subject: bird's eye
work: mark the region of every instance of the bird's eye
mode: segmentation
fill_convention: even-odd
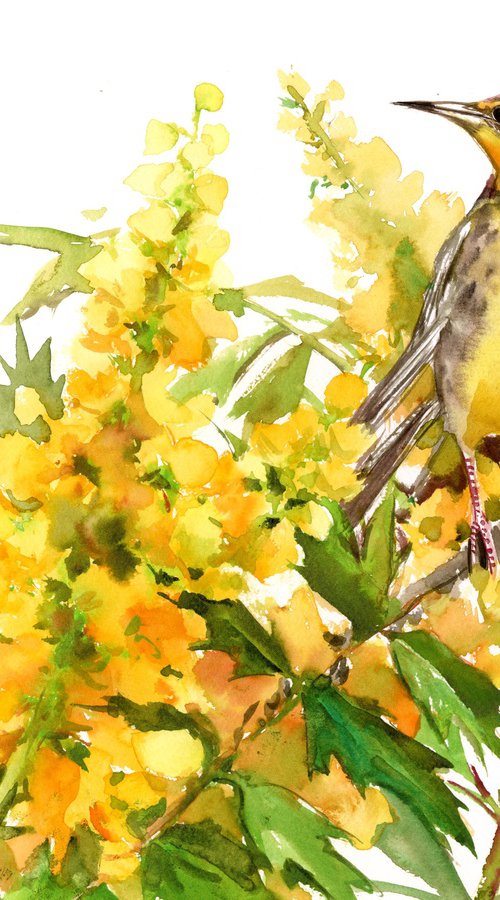
[[[500,123],[500,105],[495,107],[494,107],[492,111],[492,115],[494,119],[497,123]]]

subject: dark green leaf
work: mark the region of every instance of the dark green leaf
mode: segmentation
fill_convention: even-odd
[[[167,833],[150,844],[144,852],[141,867],[141,877],[144,900],[178,900],[183,897],[187,900],[256,900],[271,900],[272,896],[263,885],[248,853],[243,846],[222,834],[219,827],[210,822],[203,822],[196,825],[179,825],[169,829]]]
[[[142,732],[155,731],[169,731],[186,730],[195,738],[200,740],[204,747],[207,761],[218,753],[218,742],[209,720],[199,714],[189,714],[182,712],[171,704],[159,702],[151,702],[144,704],[138,704],[119,694],[107,698],[106,712],[113,717],[123,716],[129,725]]]
[[[390,805],[394,820],[391,824],[384,826],[376,845],[400,868],[422,879],[438,892],[438,896],[444,898],[450,897],[454,900],[470,900],[458,875],[451,855],[445,842],[441,843],[436,841],[427,828],[409,806],[388,790],[384,790],[385,795]]]
[[[422,719],[419,739],[437,751],[445,753],[452,762],[455,769],[467,777],[471,777],[460,737],[460,731],[468,738],[481,759],[483,746],[487,746],[495,755],[500,756],[500,742],[495,732],[499,721],[500,692],[485,674],[459,658],[434,636],[423,631],[418,631],[410,634],[401,634],[391,643],[391,652],[397,667],[411,694],[421,711]]]
[[[247,844],[258,852],[260,867],[264,863],[281,872],[289,887],[295,886],[300,881],[322,891],[329,900],[352,900],[356,897],[355,889],[372,893],[370,882],[334,849],[330,842],[332,838],[346,837],[344,833],[330,823],[328,819],[304,803],[292,792],[282,787],[263,781],[248,773],[238,772],[227,776],[227,781],[235,787],[240,800],[240,821],[247,837]]]
[[[473,850],[472,840],[458,813],[458,807],[462,806],[435,773],[434,769],[449,768],[448,761],[386,723],[378,716],[362,708],[352,699],[329,684],[319,682],[304,693],[303,700],[306,721],[308,764],[310,771],[328,773],[332,754],[361,793],[372,785],[391,792],[410,808],[437,841],[441,840],[435,829],[449,836]]]
[[[249,337],[237,342],[221,352],[216,354],[203,366],[180,377],[170,389],[170,394],[177,402],[182,403],[204,392],[208,392],[216,396],[219,404],[225,403],[228,398],[234,384],[262,351],[266,347],[283,337],[284,333],[279,327],[274,327],[256,336]]]
[[[180,608],[193,610],[205,620],[207,628],[207,639],[192,645],[193,649],[216,650],[228,653],[237,663],[233,678],[261,674],[290,673],[290,666],[279,641],[265,630],[240,601],[225,600],[217,601],[209,600],[200,594],[183,592],[176,605]]]
[[[295,410],[303,397],[304,391],[304,383],[312,351],[308,345],[301,343],[287,350],[283,356],[279,358],[265,374],[260,376],[256,384],[235,403],[230,415],[235,418],[246,415],[249,422],[253,423],[260,422],[269,424]]]
[[[32,423],[22,424],[15,413],[16,390],[21,387],[31,388],[35,390],[50,419],[59,419],[63,416],[64,406],[61,396],[65,380],[63,374],[54,382],[51,375],[51,354],[50,339],[47,339],[31,360],[19,319],[16,323],[16,367],[11,366],[0,356],[0,362],[10,381],[10,385],[0,385],[0,436],[17,433],[30,437],[38,443],[48,441],[51,433],[50,426],[40,414]]]
[[[76,892],[84,890],[97,879],[102,851],[101,841],[97,834],[84,825],[79,825],[70,839],[61,867],[59,881],[64,886],[72,887]]]
[[[52,874],[50,866],[50,849],[47,841],[36,849],[29,859],[23,874],[18,877],[13,889],[6,894],[9,900],[66,900],[74,900],[80,896],[91,897],[95,900],[112,900],[117,896],[104,884],[94,887],[90,887],[97,875],[101,851],[100,839],[85,826],[78,826],[70,842],[58,877]]]
[[[48,250],[59,254],[55,259],[51,259],[38,273],[28,291],[20,302],[8,313],[2,324],[13,324],[17,318],[27,318],[33,315],[43,306],[53,308],[73,292],[92,293],[92,286],[79,272],[80,267],[98,254],[102,247],[93,243],[90,237],[85,237],[47,228],[0,225],[0,244],[19,245]]]
[[[367,530],[367,539],[362,557],[360,557],[355,536],[351,524],[338,504],[323,498],[319,501],[331,514],[333,523],[325,540],[319,540],[296,529],[296,538],[304,552],[303,564],[297,567],[312,589],[316,591],[337,609],[351,620],[356,640],[363,640],[384,624],[389,607],[388,586],[395,569],[394,513],[393,500],[389,495],[374,516]],[[380,553],[380,563],[377,569],[377,553]]]
[[[156,804],[144,809],[136,810],[132,810],[128,815],[126,820],[128,829],[133,835],[142,840],[146,835],[147,829],[158,819],[165,814],[166,806],[166,801],[163,796]]]

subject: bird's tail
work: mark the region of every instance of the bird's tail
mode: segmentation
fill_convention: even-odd
[[[354,414],[351,421],[356,424],[366,423],[375,429],[383,423],[384,419],[394,411],[400,403],[403,396],[416,380],[425,365],[431,362],[441,329],[441,323],[436,323],[423,334],[412,340],[397,362],[387,374],[375,387],[364,402]]]
[[[357,524],[363,517],[389,479],[404,460],[414,445],[421,432],[440,416],[440,402],[436,399],[419,406],[384,441],[378,441],[361,458],[358,463],[357,468],[359,475],[365,477],[365,484],[359,493],[351,500],[345,504],[345,511],[353,524]]]

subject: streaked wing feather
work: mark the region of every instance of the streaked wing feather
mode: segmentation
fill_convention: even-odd
[[[396,409],[404,395],[414,382],[426,364],[432,362],[436,346],[441,332],[448,319],[453,298],[446,289],[451,271],[460,248],[470,229],[470,213],[451,234],[440,250],[436,258],[433,281],[426,292],[422,310],[410,343],[394,366],[372,391],[354,415],[352,421],[356,423],[366,423],[375,429]]]

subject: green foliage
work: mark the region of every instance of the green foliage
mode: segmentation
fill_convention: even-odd
[[[400,561],[394,535],[395,511],[395,497],[390,489],[374,514],[366,530],[364,543],[360,553],[352,526],[339,505],[325,498],[318,501],[330,512],[333,522],[326,539],[321,541],[296,529],[297,540],[304,552],[303,564],[297,567],[312,589],[316,591],[351,620],[356,639],[362,640],[379,629],[386,621],[390,608],[388,591]]]
[[[328,900],[353,900],[356,896],[354,889],[372,893],[370,882],[334,849],[330,842],[332,838],[347,837],[342,831],[331,824],[326,818],[304,803],[291,791],[260,779],[248,773],[238,772],[227,777],[227,781],[236,788],[240,803],[240,822],[246,836],[248,845],[256,854],[259,866],[265,865],[281,872],[288,887],[294,887],[300,882],[321,891]]]
[[[156,804],[144,809],[136,810],[132,810],[127,817],[127,827],[132,834],[142,840],[145,838],[148,828],[158,819],[165,814],[166,806],[166,800],[162,797]]]
[[[107,698],[107,705],[103,708],[95,706],[95,709],[104,711],[113,717],[122,716],[128,724],[142,732],[157,731],[170,731],[187,730],[193,738],[198,739],[202,742],[205,752],[205,758],[208,763],[218,752],[218,739],[208,719],[200,714],[189,714],[181,711],[171,704],[158,702],[151,702],[144,704],[137,704],[122,695],[118,694]]]
[[[50,867],[50,849],[47,841],[34,851],[28,862],[25,872],[18,878],[13,889],[6,894],[9,900],[66,900],[73,900],[80,896],[91,897],[95,900],[111,900],[117,896],[106,885],[92,886],[97,876],[102,852],[100,838],[86,826],[77,826],[69,842],[65,856],[62,862],[60,874],[56,876],[52,874]]]
[[[379,716],[367,711],[352,699],[329,684],[318,682],[304,692],[303,701],[306,721],[308,765],[311,772],[328,772],[332,755],[337,759],[345,772],[362,794],[371,785],[390,792],[406,804],[425,826],[437,842],[442,841],[439,832],[452,837],[473,851],[472,840],[458,813],[459,803],[435,773],[435,769],[450,768],[448,761],[383,721]]]
[[[209,900],[271,900],[272,896],[265,888],[249,855],[243,846],[221,832],[220,828],[209,820],[193,826],[179,825],[168,830],[165,835],[151,843],[144,851],[141,864],[141,875],[143,900],[177,900],[181,897]]]
[[[244,305],[245,296],[244,291],[227,288],[214,296],[213,301],[215,308],[220,311],[226,311],[231,312],[237,317],[243,316],[245,309],[245,303]]]
[[[270,675],[278,673],[289,674],[290,665],[278,640],[273,634],[269,634],[240,601],[224,600],[212,601],[200,594],[183,592],[177,603],[178,608],[193,610],[205,620],[207,627],[207,638],[193,645],[192,649],[217,650],[227,653],[237,662],[233,678],[253,675]]]
[[[171,396],[180,403],[184,403],[188,400],[205,392],[209,392],[215,396],[219,404],[225,403],[234,385],[259,355],[265,347],[269,346],[284,335],[283,330],[276,326],[258,335],[249,337],[237,342],[220,352],[215,354],[204,366],[194,371],[181,376],[170,389]]]
[[[50,419],[56,420],[63,416],[64,406],[61,395],[65,381],[63,374],[54,382],[51,375],[51,340],[47,339],[31,360],[28,348],[19,319],[16,319],[16,364],[13,368],[0,356],[0,362],[10,381],[10,385],[0,385],[0,437],[17,432],[31,438],[38,443],[47,442],[50,437],[51,431],[49,423],[39,414],[31,424],[23,425],[15,414],[16,390],[21,387],[35,389]]]
[[[246,415],[248,421],[252,423],[258,422],[271,423],[296,409],[303,396],[305,378],[311,355],[311,347],[301,342],[287,351],[283,356],[279,358],[265,374],[259,377],[256,384],[236,402],[231,412],[231,416],[236,417]]]
[[[410,806],[389,790],[385,788],[384,793],[390,805],[394,821],[383,828],[376,844],[392,861],[402,869],[422,879],[443,898],[449,897],[455,900],[470,900],[457,873],[447,843],[437,841],[427,826]]]
[[[429,283],[428,275],[424,267],[418,260],[418,254],[413,243],[406,237],[401,240],[395,249],[393,265],[394,281],[396,297],[390,308],[390,320],[398,336],[401,330],[407,334],[411,334],[417,321],[422,305],[423,295]]]
[[[80,267],[98,254],[103,247],[96,244],[88,237],[84,237],[48,228],[0,225],[0,244],[19,245],[48,250],[59,254],[56,258],[49,261],[38,273],[28,291],[23,298],[8,314],[3,321],[4,325],[14,324],[17,317],[25,319],[33,315],[42,307],[54,308],[65,298],[75,292],[90,294],[93,288],[79,272]]]
[[[464,734],[472,744],[476,753],[482,758],[484,745],[500,757],[500,742],[496,734],[500,696],[500,692],[485,674],[460,659],[434,636],[422,631],[399,635],[391,644],[391,652],[399,672],[421,712],[422,717],[419,739],[437,752],[445,755],[452,763],[454,768],[466,777],[472,778],[459,734]]]

